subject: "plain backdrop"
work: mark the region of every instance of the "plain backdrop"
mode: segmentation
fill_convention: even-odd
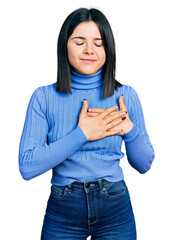
[[[128,164],[126,156],[120,161],[130,193],[137,226],[138,240],[172,240],[173,189],[172,172],[173,165],[172,146],[172,137],[173,133],[172,118],[173,90],[172,86],[173,76],[173,39],[172,28],[173,18],[171,0],[158,1],[150,0],[116,0],[112,1],[84,0],[63,1],[53,0],[9,0],[0,2],[0,109],[1,113],[0,124],[1,169],[0,180],[0,218],[1,222],[0,239],[7,240],[11,239],[24,240],[36,240],[40,239],[41,228],[50,191],[51,170],[29,181],[23,180],[18,170],[18,152],[20,139],[23,128],[27,106],[34,90],[38,87],[56,82],[57,66],[57,40],[60,28],[67,15],[79,7],[94,7],[100,9],[107,17],[111,25],[115,37],[117,64],[116,79],[124,84],[131,85],[137,92],[140,98],[144,112],[146,127],[155,151],[155,158],[151,170],[142,176]],[[124,145],[122,151],[125,152]]]

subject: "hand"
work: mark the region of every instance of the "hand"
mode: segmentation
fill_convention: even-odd
[[[82,130],[89,141],[97,140],[105,137],[113,135],[118,134],[122,131],[120,127],[114,128],[117,126],[121,123],[123,122],[122,118],[126,113],[127,112],[119,111],[118,112],[114,111],[118,108],[117,106],[113,106],[107,109],[101,109],[101,112],[97,113],[97,115],[93,116],[88,116],[88,112],[87,111],[88,107],[88,103],[86,100],[84,104],[83,104],[81,112],[80,112],[78,125]],[[112,129],[111,130],[111,131],[108,130]]]
[[[126,117],[125,120],[122,121],[119,125],[115,126],[108,130],[108,132],[110,132],[114,131],[118,129],[121,129],[124,130],[116,134],[118,135],[122,135],[129,132],[133,127],[134,124],[131,121],[129,117],[126,107],[124,103],[123,97],[124,96],[120,95],[119,100],[120,111],[126,111],[127,113],[123,116]],[[94,117],[92,116],[97,116],[102,113],[102,112],[106,110],[105,109],[97,108],[92,108],[88,109],[88,116]],[[110,115],[113,113],[111,112],[109,115]]]

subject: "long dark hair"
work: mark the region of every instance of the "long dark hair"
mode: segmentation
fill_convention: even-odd
[[[56,90],[64,93],[68,93],[72,94],[71,87],[71,79],[70,64],[68,60],[67,42],[74,30],[80,23],[88,21],[92,21],[96,23],[100,31],[103,40],[103,44],[105,49],[106,55],[106,61],[103,66],[102,75],[104,80],[103,89],[103,93],[102,98],[106,98],[111,96],[114,94],[114,90],[123,85],[115,79],[116,63],[115,45],[114,38],[110,25],[107,19],[102,12],[94,8],[89,9],[85,8],[79,8],[71,13],[65,20],[61,28],[58,39],[57,48],[57,60],[58,58],[57,75]]]

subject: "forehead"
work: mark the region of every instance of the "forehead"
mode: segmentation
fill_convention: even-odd
[[[74,30],[71,36],[80,35],[82,35],[86,37],[88,36],[89,37],[101,37],[100,31],[98,27],[95,22],[91,21],[89,22],[83,22],[78,25],[77,26]]]

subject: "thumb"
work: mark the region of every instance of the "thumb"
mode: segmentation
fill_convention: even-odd
[[[84,99],[81,111],[81,114],[86,114],[88,107],[88,101],[85,99]]]
[[[126,107],[124,103],[123,97],[123,93],[121,96],[120,94],[119,101],[120,111],[127,111]]]

